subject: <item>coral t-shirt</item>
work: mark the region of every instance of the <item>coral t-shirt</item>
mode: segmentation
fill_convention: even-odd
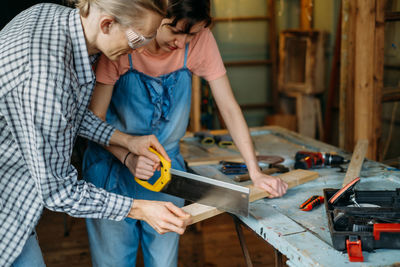
[[[223,76],[226,72],[225,68],[214,37],[209,29],[206,28],[201,31],[190,41],[189,46],[187,62],[187,66],[190,71],[196,75],[202,77],[208,81],[213,81]],[[161,75],[170,73],[183,67],[185,53],[185,49],[179,49],[160,55],[156,55],[145,49],[138,53],[135,49],[132,53],[133,68],[150,76],[157,77]],[[96,69],[96,78],[98,82],[105,84],[114,85],[121,75],[127,72],[130,68],[128,55],[121,56],[118,61],[111,61],[103,55],[99,59]]]

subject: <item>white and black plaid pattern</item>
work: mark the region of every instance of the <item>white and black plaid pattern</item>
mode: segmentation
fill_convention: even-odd
[[[97,188],[93,185],[77,179],[77,172],[70,163],[70,157],[75,139],[78,134],[101,144],[107,144],[115,129],[103,122],[87,109],[95,81],[91,66],[92,60],[88,55],[84,36],[78,10],[52,4],[39,4],[23,12],[13,19],[0,33],[0,266],[10,266],[20,252],[40,217],[43,207],[78,217],[103,218],[121,220],[128,214],[132,200],[128,198],[116,195]]]

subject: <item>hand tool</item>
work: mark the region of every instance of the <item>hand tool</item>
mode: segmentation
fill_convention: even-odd
[[[241,162],[240,162],[221,161],[220,160],[221,168],[221,172],[225,174],[244,174],[248,172],[246,164]]]
[[[250,189],[245,187],[236,185],[232,183],[225,182],[214,179],[177,170],[171,168],[171,163],[163,158],[158,152],[151,148],[150,151],[157,155],[160,159],[161,165],[160,175],[154,183],[152,184],[148,181],[135,178],[135,181],[147,189],[152,191],[165,193],[186,199],[187,200],[218,208],[238,215],[248,216],[249,202],[249,197]]]
[[[271,155],[257,155],[256,158],[258,162],[261,162],[271,164],[275,164],[282,163],[284,160],[284,158],[279,156]]]
[[[324,202],[324,197],[318,195],[314,195],[308,199],[303,203],[301,204],[299,208],[304,211],[310,211],[314,208],[318,206]]]
[[[233,145],[233,141],[230,135],[228,134],[214,135],[207,131],[202,131],[200,132],[196,132],[195,131],[194,136],[200,139],[200,143],[204,145],[212,145],[216,143],[219,147],[224,148],[228,147],[232,145]]]
[[[231,136],[228,134],[224,134],[226,135],[214,135],[215,142],[216,142],[219,147],[223,148],[228,147],[233,145],[233,141]]]
[[[200,143],[204,145],[213,145],[215,142],[214,136],[209,132],[204,131],[202,132],[195,132],[193,136],[200,139]]]
[[[289,172],[289,168],[281,164],[270,164],[268,168],[265,168],[260,171],[263,173],[269,175],[276,173],[282,173]],[[235,176],[234,181],[239,182],[247,181],[250,180],[250,175],[247,173],[248,174],[244,174]]]
[[[302,151],[298,151],[295,156],[295,163],[294,168],[297,169],[306,169],[317,168],[326,166],[331,165],[338,165],[349,162],[349,161],[344,159],[342,156],[336,155],[329,153],[322,152]]]

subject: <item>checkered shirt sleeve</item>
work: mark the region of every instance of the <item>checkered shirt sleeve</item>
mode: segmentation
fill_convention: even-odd
[[[87,50],[83,31],[78,11],[53,4],[39,4],[23,12],[11,21],[0,33],[0,266],[10,266],[19,254],[37,222],[44,207],[78,217],[103,218],[118,220],[125,218],[131,207],[132,199],[110,193],[91,184],[77,179],[77,170],[69,163],[74,142],[78,134],[100,143],[107,144],[115,129],[105,123],[87,110],[95,80]]]

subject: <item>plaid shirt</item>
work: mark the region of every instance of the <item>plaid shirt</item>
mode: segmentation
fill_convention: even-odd
[[[118,220],[124,219],[130,210],[132,199],[106,192],[89,183],[77,179],[77,172],[70,163],[70,159],[75,139],[78,134],[91,140],[106,145],[115,129],[102,121],[87,109],[95,81],[91,66],[93,57],[89,57],[78,10],[52,4],[39,4],[23,12],[13,19],[0,33],[0,266],[10,266],[20,253],[27,239],[38,221],[44,207],[55,211],[64,212],[76,217],[104,218]]]

